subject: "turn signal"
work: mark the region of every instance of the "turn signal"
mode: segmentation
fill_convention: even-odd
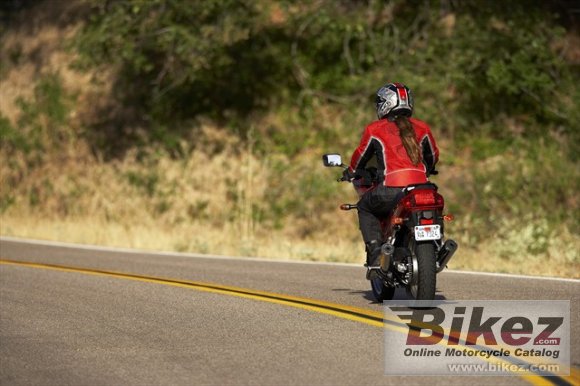
[[[392,224],[396,225],[400,225],[403,224],[403,218],[399,217],[394,217],[392,220]]]
[[[448,214],[443,216],[444,221],[453,221],[454,219],[454,215],[452,214]]]

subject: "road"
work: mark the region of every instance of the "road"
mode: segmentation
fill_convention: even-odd
[[[22,241],[3,237],[0,241],[0,259],[20,262],[16,264],[0,264],[0,385],[109,385],[113,384],[224,385],[429,385],[493,384],[505,385],[578,382],[578,378],[467,377],[388,377],[383,374],[383,331],[372,318],[382,314],[382,306],[373,301],[362,265],[289,262],[119,250]],[[447,271],[438,276],[438,298],[455,300],[538,299],[571,301],[572,357],[574,366],[580,366],[580,326],[579,311],[580,281],[547,279]],[[407,298],[403,290],[396,297]]]

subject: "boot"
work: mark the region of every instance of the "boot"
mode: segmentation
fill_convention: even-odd
[[[381,243],[377,240],[373,240],[368,243],[367,244],[366,248],[367,252],[367,267],[377,267],[381,264],[380,263]]]
[[[365,264],[367,268],[367,274],[366,276],[368,280],[372,280],[379,277],[378,270],[377,268],[380,266],[380,262],[381,244],[378,240],[373,240],[366,244],[367,258],[367,263]]]

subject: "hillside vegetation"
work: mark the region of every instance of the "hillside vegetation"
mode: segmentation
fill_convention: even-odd
[[[121,246],[210,253],[363,263],[364,253],[355,214],[339,212],[339,203],[356,200],[352,187],[334,182],[339,171],[322,168],[320,157],[325,152],[341,152],[346,158],[358,143],[363,127],[374,119],[374,91],[388,81],[404,82],[415,92],[416,116],[430,124],[441,148],[440,174],[434,178],[456,220],[447,227],[448,236],[458,240],[461,250],[450,264],[451,268],[580,277],[579,201],[580,105],[579,77],[580,49],[577,20],[559,2],[450,0],[430,1],[330,1],[206,0],[192,3],[174,0],[62,2],[46,0],[3,3],[0,60],[0,206],[1,234]]]

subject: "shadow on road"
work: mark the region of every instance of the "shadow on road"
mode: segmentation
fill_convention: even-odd
[[[376,301],[371,290],[356,290],[340,288],[336,288],[331,291],[336,291],[347,292],[352,295],[361,295],[364,299],[369,301],[369,304],[382,304]],[[407,292],[404,288],[397,288],[394,296],[393,300],[414,300]],[[436,290],[435,300],[447,300],[447,298],[438,290]]]

